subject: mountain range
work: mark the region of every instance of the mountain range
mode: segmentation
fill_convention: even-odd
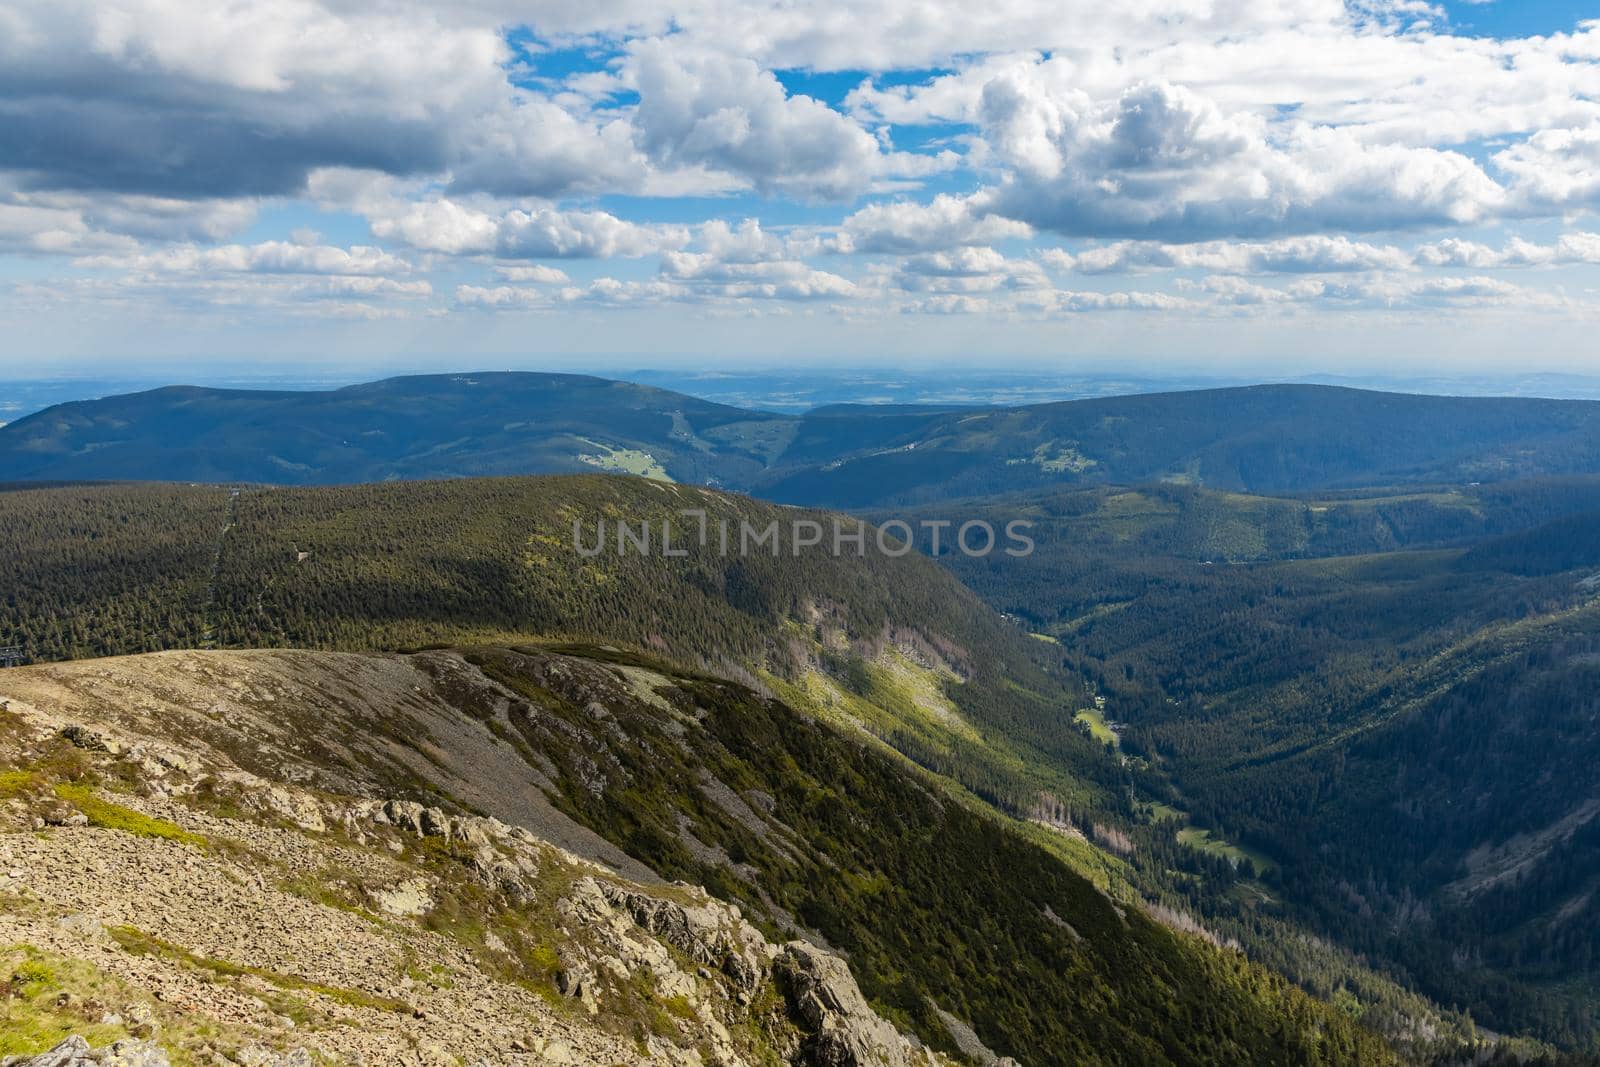
[[[1591,471],[1600,465],[1600,402],[1391,394],[1324,386],[1263,386],[1115,397],[1022,406],[832,405],[794,416],[734,407],[650,387],[583,376],[506,372],[398,378],[323,392],[228,390],[178,387],[58,405],[0,428],[0,462],[12,480],[160,480],[306,485],[489,475],[607,470],[733,489],[784,503],[859,508],[1084,483],[1180,482],[1241,491],[1273,493],[1395,483],[1495,481]]]

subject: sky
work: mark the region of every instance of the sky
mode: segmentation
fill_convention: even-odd
[[[0,0],[0,376],[320,365],[360,369],[895,366],[1285,374],[1600,371],[1600,27],[1579,4],[1539,0],[1427,3],[1420,0],[675,0],[381,0]]]

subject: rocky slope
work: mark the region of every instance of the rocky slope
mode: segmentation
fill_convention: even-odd
[[[773,943],[730,906],[686,885],[640,884],[516,825],[371,793],[374,779],[357,771],[344,780],[350,794],[293,784],[305,766],[284,758],[231,712],[241,694],[215,687],[203,714],[234,723],[208,738],[172,710],[203,692],[206,657],[168,656],[163,663],[103,664],[82,678],[9,671],[0,720],[0,974],[9,975],[0,1004],[0,1049],[36,1064],[233,1063],[255,1067],[333,1062],[380,1064],[936,1064],[945,1058],[910,1041],[871,1010],[842,959],[804,942]],[[275,782],[244,769],[229,748],[277,763]],[[142,671],[171,680],[160,696],[129,683]],[[255,698],[272,696],[264,673],[242,672]],[[397,695],[376,687],[366,694],[377,703]]]
[[[37,1053],[74,1034],[100,1050],[120,1038],[156,1039],[176,1063],[273,1063],[300,1050],[315,1061],[385,1063],[881,1064],[959,1062],[1096,1063],[1388,1063],[1382,1042],[1234,952],[1164,926],[1125,884],[1092,884],[1025,828],[908,765],[865,732],[850,735],[745,687],[600,647],[446,649],[407,655],[287,651],[173,652],[0,671],[1,975],[11,974],[0,1054]]]

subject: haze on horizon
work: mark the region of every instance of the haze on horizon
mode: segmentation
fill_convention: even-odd
[[[1569,3],[1290,0],[1256,3],[1153,0],[1117,6],[1009,0],[977,10],[952,0],[834,5],[719,0],[361,5],[305,0],[199,8],[166,0],[0,0],[0,378],[137,368],[334,367],[367,374],[494,367],[586,369],[985,364],[999,368],[1235,375],[1590,372],[1600,288],[1600,25]]]

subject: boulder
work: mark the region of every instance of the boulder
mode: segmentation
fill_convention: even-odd
[[[102,752],[117,756],[123,752],[123,745],[91,727],[79,724],[73,724],[61,729],[61,736],[75,746],[88,751]]]
[[[123,1040],[97,1051],[92,1049],[84,1038],[73,1034],[48,1051],[27,1057],[10,1056],[0,1061],[0,1067],[170,1067],[166,1052],[150,1041]]]

